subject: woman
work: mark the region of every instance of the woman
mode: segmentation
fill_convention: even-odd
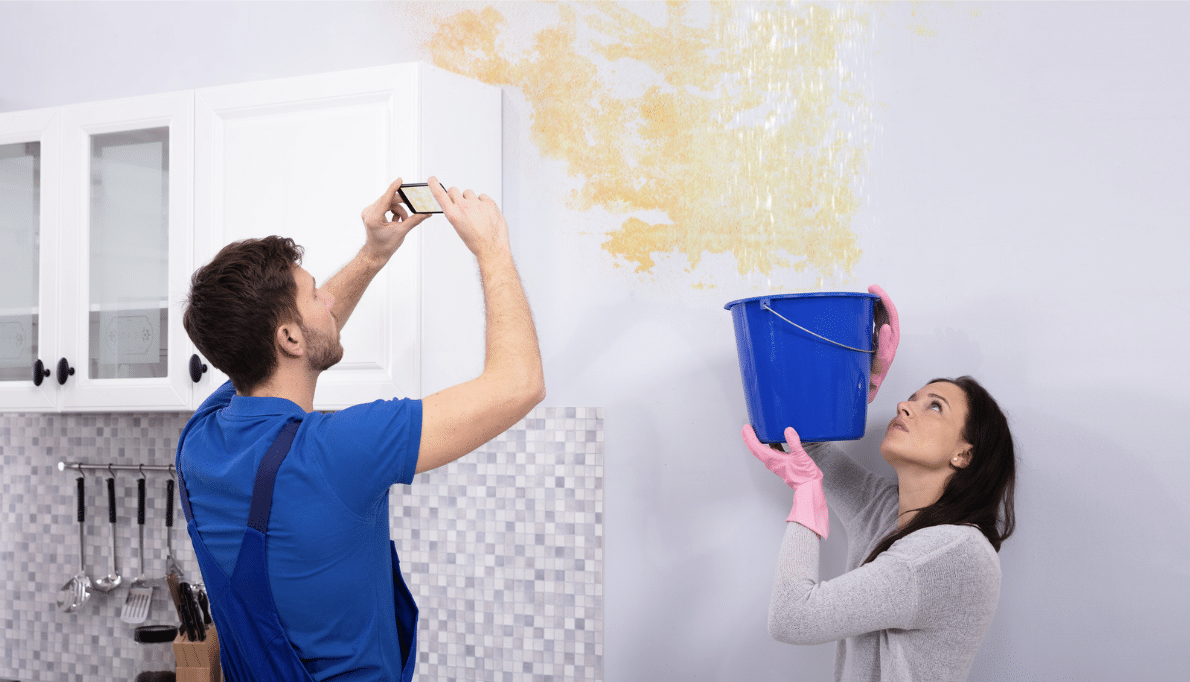
[[[933,380],[899,405],[881,444],[881,454],[897,473],[896,482],[873,475],[831,444],[809,444],[807,453],[793,428],[785,430],[788,449],[760,444],[750,426],[744,426],[744,439],[750,450],[796,491],[779,557],[769,615],[769,630],[774,639],[795,644],[817,644],[838,639],[835,680],[929,681],[965,680],[996,609],[1000,584],[999,547],[1014,529],[1013,497],[1016,459],[1006,417],[985,389],[970,377]],[[828,535],[827,502],[844,524],[849,540],[847,572],[831,581],[818,581],[819,541]],[[882,326],[868,402],[872,400],[891,363],[899,335],[896,311],[879,286],[871,289],[881,297],[892,323]]]

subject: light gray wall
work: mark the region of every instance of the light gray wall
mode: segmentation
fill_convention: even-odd
[[[904,334],[896,365],[868,416],[874,434],[892,414],[895,402],[934,376],[972,373],[984,382],[1010,413],[1019,450],[1018,531],[1002,551],[1004,579],[999,611],[971,678],[979,680],[1182,680],[1190,676],[1183,650],[1189,638],[1190,463],[1180,421],[1189,410],[1183,344],[1186,335],[1190,141],[1186,3],[881,4],[876,8],[866,77],[877,106],[878,132],[855,229],[864,253],[845,290],[880,282],[899,304]],[[606,421],[605,664],[607,681],[828,679],[833,646],[793,648],[769,640],[765,627],[769,582],[790,494],[739,445],[738,432],[746,417],[725,301],[754,293],[755,281],[727,276],[717,289],[695,289],[686,281],[635,275],[599,249],[599,213],[576,213],[563,203],[569,187],[555,162],[541,159],[528,135],[530,109],[519,94],[506,90],[504,207],[541,333],[552,405],[604,406]],[[0,110],[7,111],[420,59],[435,17],[458,9],[442,4],[0,3]],[[838,523],[824,550],[824,574],[839,571],[845,538]],[[872,435],[849,446],[857,458],[884,473]],[[499,3],[515,33],[520,11]]]

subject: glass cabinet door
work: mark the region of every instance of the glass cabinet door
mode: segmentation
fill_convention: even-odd
[[[142,378],[165,377],[168,373],[168,350],[169,144],[168,127],[91,135],[88,336],[89,353],[87,369],[89,379]]]
[[[39,287],[40,229],[40,187],[41,143],[31,142],[0,145],[0,382],[29,382],[38,356]]]
[[[65,107],[63,116],[64,166],[63,220],[72,227],[72,266],[63,275],[62,343],[69,376],[61,396],[62,408],[69,410],[172,410],[189,408],[191,391],[187,365],[189,343],[181,326],[182,306],[190,273],[191,177],[193,99],[189,93],[174,94]]]
[[[0,411],[38,411],[56,409],[56,385],[45,371],[53,369],[56,358],[56,257],[59,115],[54,109],[0,114]]]

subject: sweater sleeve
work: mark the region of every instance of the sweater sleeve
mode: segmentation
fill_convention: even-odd
[[[888,506],[897,504],[896,483],[876,475],[853,460],[837,446],[832,443],[810,443],[805,445],[805,449],[823,473],[823,485],[829,509],[839,517],[850,536],[865,535],[869,532],[879,532],[879,528],[873,530],[867,526],[880,521],[880,512]],[[863,532],[858,532],[857,524],[864,526]]]
[[[774,639],[793,644],[818,644],[890,628],[908,629],[914,626],[918,607],[918,592],[913,567],[901,559],[885,554],[871,562],[830,581],[819,582],[819,537],[798,523],[788,523],[779,555],[769,612],[769,632]]]

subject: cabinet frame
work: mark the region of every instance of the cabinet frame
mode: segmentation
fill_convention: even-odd
[[[59,286],[58,272],[60,216],[59,205],[60,181],[61,109],[53,108],[0,114],[0,145],[38,142],[41,146],[40,169],[38,283],[38,357],[46,367],[52,370],[60,357],[59,346],[58,304]],[[36,412],[57,411],[60,392],[54,376],[45,377],[39,387],[32,382],[33,364],[28,369],[28,381],[0,381],[0,411],[22,410]]]

